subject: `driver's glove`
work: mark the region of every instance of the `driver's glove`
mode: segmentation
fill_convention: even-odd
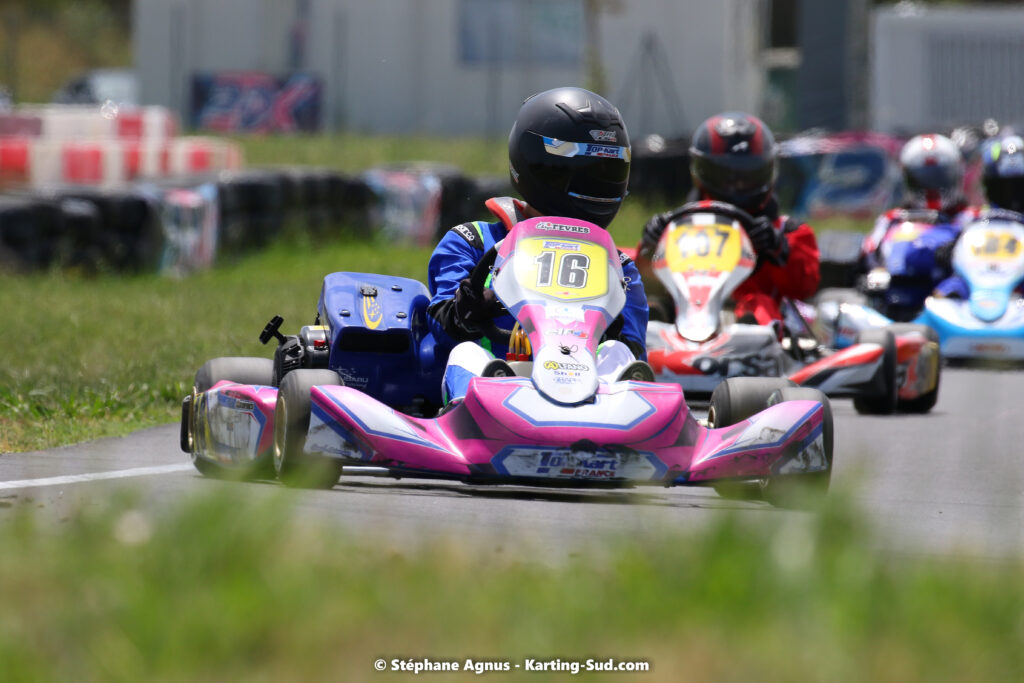
[[[643,229],[641,237],[641,252],[647,255],[653,254],[662,235],[671,219],[671,211],[653,215],[646,224]]]
[[[468,333],[478,333],[484,325],[502,313],[504,309],[502,305],[491,288],[485,288],[482,293],[475,291],[470,282],[469,277],[461,281],[455,293],[454,301],[455,323]]]
[[[747,230],[748,235],[759,257],[777,266],[783,266],[788,261],[789,251],[789,244],[783,231],[775,227],[774,222],[766,216],[761,216],[755,218]]]

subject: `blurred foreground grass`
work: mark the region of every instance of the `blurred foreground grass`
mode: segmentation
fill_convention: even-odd
[[[500,552],[479,552],[460,539],[424,541],[416,549],[347,536],[339,527],[294,515],[287,496],[250,496],[244,489],[228,487],[155,516],[124,496],[91,503],[53,529],[45,529],[30,504],[16,505],[0,529],[0,547],[19,550],[0,554],[5,617],[0,621],[0,655],[6,680],[165,681],[364,681],[396,678],[372,670],[376,658],[523,662],[527,658],[646,660],[653,670],[643,674],[604,676],[604,680],[692,681],[1012,681],[1024,677],[1024,582],[1019,561],[979,564],[966,560],[895,559],[876,554],[860,527],[836,505],[818,515],[765,515],[758,524],[726,514],[697,534],[599,538],[584,542],[564,559],[523,560],[513,537]],[[566,675],[513,673],[513,679],[564,680]],[[423,674],[431,680],[463,680],[475,674]]]

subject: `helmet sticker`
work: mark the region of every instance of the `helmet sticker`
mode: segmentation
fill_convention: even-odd
[[[584,143],[567,142],[554,138],[542,136],[545,149],[549,154],[564,157],[573,157],[580,156],[623,159],[627,162],[631,160],[631,152],[629,147]]]
[[[594,129],[589,131],[593,139],[598,142],[617,142],[617,131],[601,130]]]

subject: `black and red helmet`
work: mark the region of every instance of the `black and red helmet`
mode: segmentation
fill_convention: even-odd
[[[582,88],[562,87],[537,94],[524,101],[509,136],[509,156],[511,181],[524,200],[542,214],[580,218],[606,228],[618,211],[626,195],[631,159],[631,151],[628,133],[617,108],[601,96]]]
[[[746,210],[755,212],[766,204],[773,189],[777,174],[777,145],[770,129],[757,117],[742,112],[727,112],[710,117],[699,125],[693,134],[689,151],[691,176],[697,189],[708,198],[729,203]]]

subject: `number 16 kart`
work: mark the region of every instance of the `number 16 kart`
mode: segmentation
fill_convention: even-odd
[[[323,348],[324,369],[301,367],[285,373],[276,387],[269,369],[261,377],[205,373],[183,406],[182,445],[201,471],[256,473],[270,465],[285,484],[330,488],[349,466],[387,476],[459,480],[467,483],[557,486],[599,484],[712,485],[722,493],[757,492],[776,504],[794,492],[822,495],[828,488],[833,456],[833,426],[829,400],[818,390],[797,387],[785,379],[739,378],[726,381],[713,394],[707,422],[698,420],[688,408],[678,384],[608,380],[598,376],[599,340],[624,307],[627,287],[615,247],[608,233],[592,223],[565,218],[542,217],[521,222],[486,256],[470,277],[474,287],[481,291],[489,275],[498,298],[518,322],[515,331],[491,330],[489,334],[506,334],[523,353],[510,361],[503,376],[472,377],[465,398],[452,401],[434,417],[413,416],[371,386],[347,387],[335,368],[346,365],[345,354]],[[354,292],[329,292],[325,285],[318,316],[328,323],[324,339],[337,339],[334,329],[352,325],[351,317],[341,318],[333,294],[351,303]],[[391,320],[409,326],[385,308],[380,326],[360,331],[369,350],[375,335],[383,340]],[[365,354],[360,372],[369,376],[390,360],[387,353]],[[363,275],[349,274],[343,281],[357,283]],[[410,318],[421,321],[423,301]],[[237,359],[218,359],[226,369]]]

